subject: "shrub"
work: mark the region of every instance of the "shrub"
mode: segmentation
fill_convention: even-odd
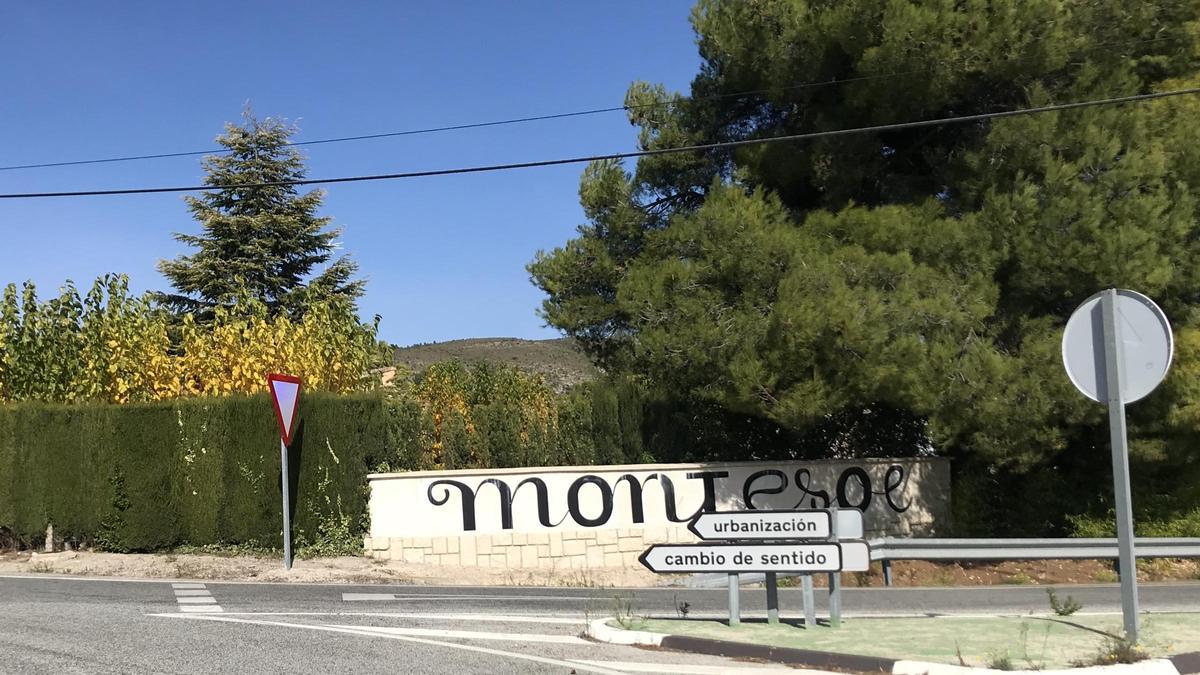
[[[281,494],[278,435],[269,397],[258,395],[122,405],[18,403],[0,407],[0,526],[26,545],[41,541],[48,523],[53,523],[57,536],[115,551],[150,551],[184,545],[251,544],[277,548],[281,545]],[[388,450],[388,420],[382,398],[376,394],[341,396],[313,393],[302,396],[299,428],[289,453],[293,472],[296,545],[345,549],[367,529],[367,470],[379,464]]]
[[[1078,610],[1082,608],[1082,604],[1075,600],[1072,596],[1068,595],[1065,601],[1060,601],[1057,596],[1055,589],[1049,587],[1046,591],[1051,609],[1059,616],[1069,616],[1075,614]]]

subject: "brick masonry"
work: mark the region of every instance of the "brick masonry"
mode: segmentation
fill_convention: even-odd
[[[462,535],[447,537],[381,538],[366,537],[364,541],[365,554],[376,559],[440,565],[491,567],[511,569],[568,570],[631,567],[638,564],[637,559],[645,548],[656,543],[687,543],[699,540],[683,525],[676,527],[651,527],[643,529],[553,531],[523,534],[510,533]]]

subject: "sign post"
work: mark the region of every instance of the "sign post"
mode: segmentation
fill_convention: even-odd
[[[841,575],[840,571],[828,574],[828,604],[831,627],[836,628],[840,627],[841,619]],[[830,511],[831,529],[831,538],[836,542],[841,535],[839,531],[840,512],[835,501]],[[861,512],[859,512],[860,519],[861,523]]]
[[[740,618],[739,575],[735,573],[728,574],[728,601],[729,615],[728,626],[733,627],[740,625]]]
[[[1173,336],[1167,318],[1154,302],[1142,294],[1122,289],[1108,289],[1084,301],[1071,316],[1064,332],[1062,348],[1064,364],[1071,381],[1087,397],[1107,405],[1109,421],[1124,628],[1126,639],[1136,644],[1139,632],[1138,601],[1125,406],[1146,396],[1163,380],[1169,368],[1173,351]]]
[[[812,629],[817,626],[813,578],[811,573],[806,573],[801,575],[802,587],[802,592],[804,607],[804,624],[806,629]]]
[[[293,562],[291,528],[291,489],[288,459],[288,447],[291,443],[297,415],[300,390],[302,385],[301,378],[287,375],[270,374],[267,378],[276,417],[280,431],[281,474],[283,518],[284,568],[290,570]]]
[[[768,624],[774,625],[779,623],[778,587],[777,576],[777,572],[767,572],[765,576],[766,595],[768,618],[767,617]]]

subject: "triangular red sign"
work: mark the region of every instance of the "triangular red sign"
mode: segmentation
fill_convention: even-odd
[[[299,398],[302,381],[299,377],[279,374],[269,374],[267,377],[273,404],[280,430],[281,437],[286,445],[290,445],[297,415]]]

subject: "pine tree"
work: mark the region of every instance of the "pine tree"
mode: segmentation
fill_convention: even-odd
[[[902,129],[708,152],[650,155],[629,168],[608,160],[587,167],[579,191],[587,223],[564,246],[538,255],[528,269],[547,296],[542,313],[611,374],[631,373],[672,398],[698,449],[706,433],[745,459],[771,445],[758,432],[776,426],[780,438],[829,440],[825,456],[879,452],[880,440],[907,439],[911,454],[934,448],[956,459],[955,468],[1039,495],[1032,514],[1005,513],[1006,521],[1064,528],[1064,515],[1104,507],[1107,468],[1095,457],[1107,439],[1102,408],[1080,397],[1063,373],[1059,348],[1062,324],[1082,299],[1107,286],[1134,288],[1154,297],[1177,324],[1184,347],[1200,328],[1200,161],[1194,96],[1132,105],[1099,107],[985,122]],[[1192,87],[1200,80],[1200,5],[1192,1],[1128,2],[846,0],[839,2],[700,0],[691,15],[703,64],[686,98],[640,82],[630,87],[626,102],[644,150],[771,137],[991,112]],[[1153,397],[1129,410],[1133,474],[1162,480],[1135,493],[1135,503],[1169,510],[1183,504],[1176,466],[1199,466],[1200,387],[1180,384],[1200,352],[1181,349],[1175,373]]]
[[[288,143],[296,128],[276,118],[259,119],[246,112],[242,125],[228,124],[217,140],[227,151],[204,159],[205,184],[211,188],[198,197],[185,197],[190,211],[203,228],[200,235],[176,233],[175,239],[197,250],[193,253],[160,262],[159,268],[177,292],[159,294],[157,299],[177,312],[194,312],[200,320],[210,319],[215,306],[228,304],[242,293],[262,301],[273,314],[300,315],[307,302],[321,298],[343,298],[351,303],[363,293],[364,280],[352,280],[358,266],[345,255],[331,262],[340,228],[328,229],[332,218],[317,215],[325,194],[318,189],[301,194],[295,185],[281,184],[305,178],[303,155]]]

